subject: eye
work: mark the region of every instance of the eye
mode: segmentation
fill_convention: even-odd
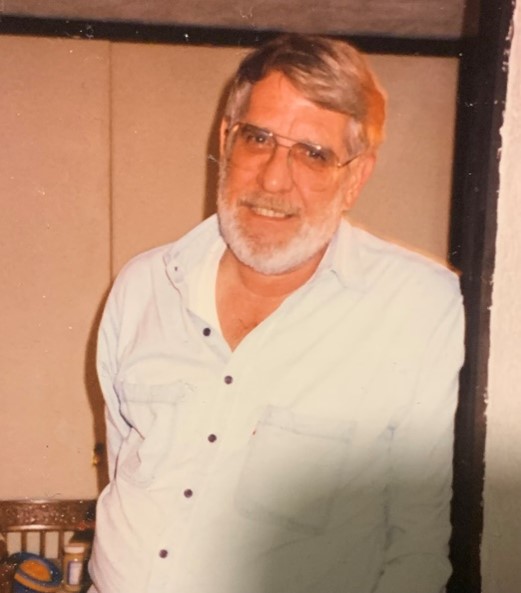
[[[248,124],[241,126],[240,131],[240,136],[243,142],[252,147],[261,147],[264,145],[272,143],[272,135],[267,131]]]
[[[334,157],[332,151],[326,148],[308,144],[302,143],[294,146],[294,151],[298,158],[315,168],[325,168],[330,166],[334,161]]]
[[[312,160],[321,161],[325,162],[328,160],[324,150],[318,147],[308,146],[306,148],[307,157]]]

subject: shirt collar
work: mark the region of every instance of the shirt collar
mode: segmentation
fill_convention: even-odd
[[[179,285],[186,279],[190,272],[195,267],[203,262],[205,257],[210,250],[217,249],[224,251],[225,245],[219,231],[217,217],[216,213],[198,225],[173,244],[167,250],[163,256],[163,260],[165,265],[167,274],[174,285]]]
[[[317,271],[317,275],[323,272],[333,272],[344,286],[357,290],[366,291],[368,287],[367,280],[362,261],[360,240],[356,230],[347,219],[342,219],[338,228],[330,243]]]
[[[177,285],[185,279],[190,270],[202,262],[210,250],[218,249],[224,251],[225,245],[220,233],[216,214],[214,214],[173,244],[166,252],[163,258],[168,275],[173,283]],[[315,274],[315,279],[324,273],[333,272],[342,284],[347,287],[363,291],[367,290],[367,280],[362,263],[360,242],[356,230],[346,219],[342,219]]]

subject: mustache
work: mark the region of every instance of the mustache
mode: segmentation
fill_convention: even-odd
[[[241,196],[238,200],[238,206],[242,206],[250,208],[258,208],[267,209],[288,216],[295,216],[300,214],[301,209],[298,207],[278,197],[263,193],[264,192],[252,192]]]

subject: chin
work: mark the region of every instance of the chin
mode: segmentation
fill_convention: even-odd
[[[325,208],[318,220],[311,221],[302,217],[297,224],[286,227],[284,222],[271,221],[273,231],[281,223],[280,232],[284,228],[284,238],[281,237],[281,232],[269,233],[270,224],[264,225],[264,232],[257,234],[253,229],[255,225],[246,217],[241,216],[239,206],[230,204],[226,197],[227,192],[225,169],[222,167],[218,189],[217,210],[220,232],[229,249],[242,264],[264,275],[281,275],[295,270],[304,265],[320,253],[324,252],[338,227],[342,213],[341,209],[342,197],[339,193]],[[258,192],[254,194],[245,194],[234,202],[255,202],[268,208],[284,210],[284,205],[276,201],[273,196],[262,195]]]
[[[292,271],[302,266],[327,247],[338,225],[324,224],[317,227],[306,223],[301,226],[290,239],[283,242],[279,241],[270,243],[269,239],[262,241],[251,235],[243,228],[234,211],[225,207],[220,207],[218,211],[219,223],[221,234],[228,247],[239,261],[244,265],[264,275],[281,275]]]

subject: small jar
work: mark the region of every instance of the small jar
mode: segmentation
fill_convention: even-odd
[[[63,570],[63,589],[70,592],[80,592],[83,581],[83,574],[85,562],[85,550],[84,546],[76,544],[69,544],[64,547]]]

